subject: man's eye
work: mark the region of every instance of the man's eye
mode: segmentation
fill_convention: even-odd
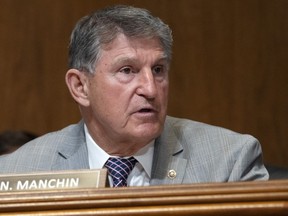
[[[160,74],[164,72],[163,66],[157,66],[153,68],[153,72],[157,75],[158,74]]]
[[[124,68],[123,68],[119,71],[126,74],[129,74],[133,72],[131,68],[130,67],[126,67]]]

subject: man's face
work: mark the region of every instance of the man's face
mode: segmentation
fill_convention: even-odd
[[[139,149],[154,139],[161,133],[165,119],[168,99],[168,62],[159,41],[155,39],[129,39],[121,33],[113,42],[103,47],[99,61],[97,62],[95,74],[89,78],[88,90],[89,108],[89,121],[86,123],[94,139],[98,143],[106,139],[107,144],[113,143],[126,143],[130,145],[133,143],[134,147]]]

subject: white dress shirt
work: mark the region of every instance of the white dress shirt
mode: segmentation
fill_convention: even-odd
[[[136,154],[132,155],[138,161],[128,177],[127,182],[127,186],[146,186],[150,185],[151,174],[154,149],[154,145],[155,139],[153,141],[139,150]],[[85,134],[88,151],[88,156],[90,169],[99,169],[103,168],[105,164],[109,157],[113,157],[107,153],[97,145],[91,136],[85,124],[84,126]],[[108,175],[110,184],[112,187],[112,178]]]

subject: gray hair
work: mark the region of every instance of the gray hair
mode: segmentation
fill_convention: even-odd
[[[169,62],[171,60],[172,52],[172,42],[173,42],[171,29],[160,19],[151,15],[151,13],[145,9],[122,5],[118,5],[110,7],[95,12],[79,20],[71,34],[69,49],[69,68],[73,68],[82,71],[88,72],[93,74],[95,70],[96,64],[100,57],[102,46],[111,42],[121,33],[128,37],[135,38],[155,38],[159,39],[165,53]]]

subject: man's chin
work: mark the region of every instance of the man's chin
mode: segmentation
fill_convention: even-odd
[[[163,126],[158,123],[159,124],[152,123],[154,124],[145,123],[147,124],[141,124],[134,128],[135,136],[137,133],[137,137],[142,138],[146,137],[152,139],[154,139],[159,136],[162,131],[163,127]]]

